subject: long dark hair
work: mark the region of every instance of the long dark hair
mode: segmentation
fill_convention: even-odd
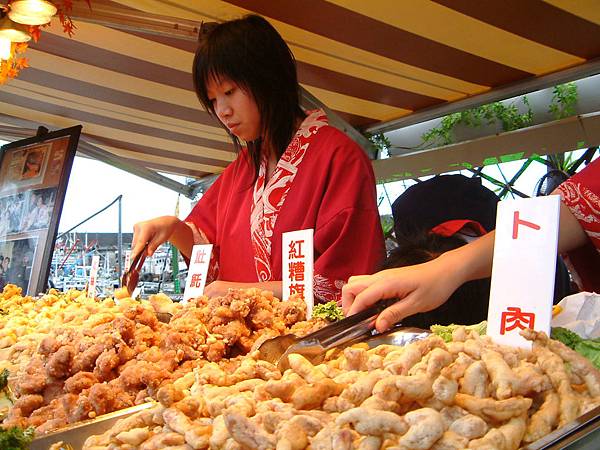
[[[194,86],[199,100],[211,115],[216,115],[208,96],[206,87],[209,80],[226,77],[253,96],[259,110],[261,122],[261,136],[253,142],[247,142],[249,156],[252,161],[257,177],[261,161],[263,144],[267,144],[276,154],[278,161],[295,134],[298,118],[305,117],[299,103],[299,88],[294,57],[286,43],[270,23],[262,17],[255,15],[248,15],[243,18],[218,24],[214,23],[203,24],[200,31],[199,42],[193,65],[193,74]],[[238,138],[230,133],[237,151],[241,148]]]

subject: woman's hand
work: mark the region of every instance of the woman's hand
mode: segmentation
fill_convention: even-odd
[[[147,256],[151,256],[159,246],[168,241],[180,226],[185,224],[174,216],[162,216],[150,220],[136,223],[133,228],[134,230],[133,236],[131,257],[132,259],[142,251],[146,243],[148,243]]]
[[[432,310],[443,304],[449,297],[462,283],[458,276],[448,269],[448,264],[443,256],[423,264],[385,270],[372,275],[352,276],[342,290],[342,305],[346,315],[357,313],[382,299],[397,297],[401,300],[389,307],[380,314],[376,321],[376,329],[381,333],[404,318],[418,313]]]

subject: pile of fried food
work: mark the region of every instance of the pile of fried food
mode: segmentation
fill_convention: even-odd
[[[370,349],[364,343],[352,346],[316,366],[299,354],[289,356],[290,369],[282,373],[272,364],[258,359],[256,353],[219,363],[209,363],[195,370],[195,380],[167,385],[158,390],[158,405],[121,420],[104,434],[89,437],[83,448],[87,450],[113,449],[170,450],[206,449],[310,449],[314,450],[373,449],[514,449],[538,439],[600,403],[600,373],[590,362],[559,342],[548,339],[544,334],[525,329],[524,336],[533,342],[532,350],[520,350],[494,344],[490,339],[461,327],[454,332],[452,342],[446,343],[435,334],[403,347],[383,345]]]
[[[2,426],[35,427],[37,433],[51,431],[72,423],[145,402],[153,398],[161,387],[192,373],[193,368],[228,357],[247,353],[257,339],[289,332],[313,328],[314,322],[305,322],[306,310],[304,302],[297,298],[282,303],[269,292],[256,289],[232,290],[225,296],[212,298],[200,297],[184,305],[174,303],[163,294],[141,302],[129,298],[117,300],[109,299],[98,301],[75,291],[62,294],[54,290],[40,298],[22,297],[20,289],[9,284],[0,296],[0,309],[5,312],[0,318],[1,367],[10,370],[9,386],[17,397]],[[158,312],[172,315],[169,323],[160,322],[156,317]]]

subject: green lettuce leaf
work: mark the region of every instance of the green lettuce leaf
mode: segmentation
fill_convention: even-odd
[[[453,331],[463,325],[451,324],[446,326],[442,325],[433,325],[429,328],[433,333],[439,336],[446,342],[452,342],[452,335]],[[487,321],[483,321],[477,324],[465,326],[467,331],[472,330],[477,331],[479,335],[485,335],[487,328]]]
[[[344,314],[342,308],[337,305],[335,301],[333,301],[323,304],[316,305],[313,310],[312,314],[313,318],[321,318],[333,322],[340,320],[344,318]]]

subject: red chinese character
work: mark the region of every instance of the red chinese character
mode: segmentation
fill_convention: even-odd
[[[194,288],[198,288],[201,286],[202,282],[202,278],[201,274],[195,273],[196,274],[192,274],[191,282],[190,283],[190,287]]]
[[[289,262],[289,275],[290,281],[304,281],[305,262],[301,261],[295,262]]]
[[[517,328],[523,329],[528,328],[533,329],[535,321],[535,314],[528,312],[522,312],[520,308],[516,307],[508,307],[506,311],[501,313],[501,325],[500,334],[503,335],[507,332]]]
[[[519,225],[523,225],[531,228],[535,230],[540,230],[541,228],[540,226],[534,223],[528,221],[522,220],[519,217],[519,211],[514,211],[513,230],[512,238],[517,240],[518,236],[518,229]]]
[[[195,264],[204,263],[204,257],[206,254],[204,250],[203,250],[196,252],[195,260]]]
[[[302,245],[304,242],[304,240],[299,240],[297,241],[291,241],[289,245],[289,259],[293,259],[304,258],[304,256],[302,252]]]
[[[295,294],[299,294],[303,299],[304,295],[304,291],[305,287],[303,284],[291,284],[289,287],[290,295]]]

